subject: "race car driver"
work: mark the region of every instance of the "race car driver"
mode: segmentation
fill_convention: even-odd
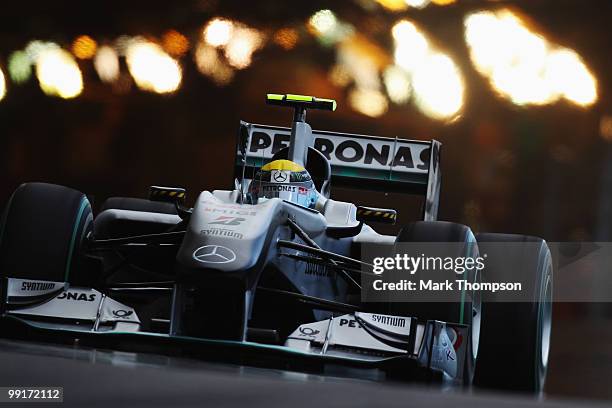
[[[256,173],[249,187],[249,194],[253,204],[272,198],[278,198],[309,208],[314,209],[320,196],[316,189],[311,176],[305,168],[298,164],[288,160],[275,160],[263,166]]]

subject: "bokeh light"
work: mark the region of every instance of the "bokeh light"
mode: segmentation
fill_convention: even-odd
[[[391,11],[395,11],[396,12],[406,10],[408,6],[405,0],[376,0],[376,2],[385,8]]]
[[[86,60],[93,58],[96,53],[97,45],[96,41],[88,35],[82,35],[75,39],[72,45],[72,52],[77,58]]]
[[[328,9],[317,11],[317,12],[310,17],[309,22],[309,26],[317,33],[321,35],[327,35],[332,33],[338,25],[338,21],[335,15],[332,11]]]
[[[115,50],[111,47],[107,45],[100,46],[94,58],[94,67],[101,81],[108,83],[114,82],[118,79],[120,71],[119,58]]]
[[[25,51],[19,50],[20,51],[15,51],[9,55],[8,60],[8,73],[12,81],[17,84],[21,84],[27,82],[31,76],[32,70],[32,62],[28,55]]]
[[[293,49],[296,45],[298,41],[299,37],[297,31],[291,28],[283,28],[276,31],[273,38],[273,41],[284,49],[287,50]]]
[[[358,88],[378,90],[382,87],[380,76],[380,71],[388,64],[389,58],[385,51],[381,49],[364,37],[356,35],[349,40],[342,42],[337,49],[337,64],[346,69],[352,80]]]
[[[223,61],[217,49],[203,42],[197,46],[194,57],[195,62],[198,69],[201,73],[209,77],[218,85],[222,86],[230,83],[234,75],[234,70]]]
[[[176,91],[180,86],[182,78],[182,73],[181,68],[177,61],[168,55],[159,45],[143,40],[135,40],[126,48],[126,59],[128,68],[138,87],[143,90],[159,93],[167,93]]]
[[[608,115],[603,115],[600,119],[600,127],[599,125],[600,132],[600,136],[605,140],[608,142],[612,142],[612,116]]]
[[[215,47],[224,46],[228,44],[232,36],[234,28],[234,24],[230,21],[225,19],[218,18],[214,18],[207,24],[204,30],[204,40],[210,45]]]
[[[419,109],[428,116],[437,119],[454,119],[460,111],[463,105],[464,91],[464,84],[460,72],[450,57],[440,53],[434,53],[427,56],[421,65],[414,71],[412,84],[415,97],[415,101]]]
[[[394,25],[392,29],[392,35],[395,41],[395,48],[394,55],[395,63],[409,72],[413,71],[416,67],[422,64],[423,60],[429,51],[429,44],[424,34],[418,30],[416,26],[411,22],[403,20]]]
[[[254,29],[243,27],[237,27],[234,29],[230,40],[226,46],[225,51],[225,55],[230,65],[238,69],[243,69],[251,65],[253,53],[263,45],[263,35],[258,31]]]
[[[40,84],[41,89],[48,95],[58,96],[65,99],[77,97],[82,91],[83,85],[81,72],[76,62],[70,53],[58,47],[47,47],[37,53],[36,64],[36,74]]]
[[[374,117],[387,110],[389,102],[400,105],[412,102],[427,116],[440,120],[452,120],[460,115],[465,99],[465,86],[461,71],[451,56],[437,48],[435,41],[415,23],[405,18],[396,22],[391,29],[394,46],[392,55],[371,36],[365,35],[343,20],[331,9],[323,9],[315,12],[304,22],[307,29],[324,45],[333,45],[336,53],[336,63],[329,69],[328,78],[335,86],[352,89],[349,102],[355,110]],[[478,11],[469,13],[464,19],[465,37],[473,64],[499,94],[518,105],[545,105],[562,99],[580,106],[591,106],[598,98],[597,80],[579,54],[575,51],[553,43],[515,12],[503,8],[495,11]],[[120,36],[113,45],[99,46],[91,36],[83,35],[76,37],[69,48],[77,59],[93,59],[94,68],[103,83],[116,83],[120,78],[120,57],[125,56],[130,73],[139,88],[160,93],[173,92],[181,86],[182,70],[178,60],[192,48],[187,37],[173,28],[164,32],[160,41],[138,37]],[[266,39],[286,50],[294,49],[300,40],[300,28],[287,25],[276,30],[262,31],[226,17],[214,17],[206,23],[192,53],[198,70],[219,85],[230,83],[237,71],[252,65],[254,54],[266,45]],[[33,40],[21,51],[14,51],[7,59],[6,77],[18,84],[28,81],[34,65],[43,89],[47,93],[67,97],[82,90],[82,76],[72,57],[69,61],[59,46],[52,42]],[[389,10],[397,11],[409,8],[422,8],[431,3],[442,7],[456,0],[370,0],[370,10],[377,10],[378,4]],[[62,87],[51,79],[53,71],[60,72],[72,81]],[[374,103],[364,103],[364,95],[372,96]]]
[[[431,3],[435,4],[439,6],[443,6],[451,4],[456,2],[456,0],[374,0],[386,9],[391,11],[396,12],[404,11],[410,7],[420,9],[427,7]]]
[[[219,84],[224,84],[230,81],[234,74],[233,69],[228,66],[238,69],[243,69],[251,65],[254,52],[263,47],[265,38],[264,34],[258,30],[247,26],[241,23],[219,18],[214,18],[205,26],[203,34],[203,43],[198,44],[194,55],[199,70],[212,78]],[[212,47],[222,50],[226,61],[222,60],[218,52],[212,52],[208,47]],[[213,60],[205,61],[205,56]]]
[[[597,99],[597,92],[596,79],[586,66],[576,52],[568,49],[559,49],[549,53],[546,63],[545,78],[549,82],[551,87],[561,94],[564,98],[578,105],[587,106],[593,104]]]
[[[417,106],[423,113],[432,118],[439,120],[454,120],[459,116],[464,102],[465,87],[461,72],[451,57],[435,49],[422,31],[413,22],[406,20],[400,20],[390,30],[395,43],[394,57],[395,65],[386,69],[383,76],[387,93],[392,101],[398,104],[405,103],[410,96],[410,89]]]
[[[380,75],[381,71],[389,62],[389,55],[381,48],[364,36],[356,34],[338,44],[336,51],[337,55],[337,63],[330,73],[330,79],[335,83],[348,85],[353,82],[354,86],[348,96],[348,102],[352,109],[365,115],[375,117],[380,116],[388,110],[388,100],[381,90],[383,86]]]
[[[351,35],[354,31],[353,26],[345,22],[340,21],[332,11],[328,9],[324,9],[318,11],[311,16],[308,21],[307,26],[308,31],[316,37],[322,45],[327,46],[333,45],[343,40]]]
[[[430,2],[430,0],[405,0],[407,5],[411,7],[418,8],[420,9],[426,7]]]
[[[25,52],[28,56],[31,62],[35,63],[41,54],[43,52],[50,49],[54,49],[59,48],[59,45],[53,42],[49,42],[38,40],[33,40],[28,43],[25,48]]]
[[[384,114],[388,109],[388,102],[384,94],[379,91],[369,89],[355,88],[349,92],[348,100],[351,107],[358,112],[371,117],[378,117]]]
[[[168,30],[163,34],[162,41],[162,45],[165,51],[169,54],[175,57],[180,57],[184,55],[189,49],[190,44],[188,39],[184,35],[179,32],[175,30]]]
[[[351,76],[349,71],[344,64],[336,64],[332,66],[329,72],[328,77],[331,83],[338,87],[344,87],[348,86],[351,81]]]
[[[409,101],[411,91],[411,83],[409,77],[404,70],[397,66],[393,65],[385,69],[383,73],[383,81],[388,95],[391,101],[397,104],[403,104]]]
[[[140,37],[133,38],[127,35],[120,35],[114,42],[113,46],[119,56],[125,56],[128,46],[135,40],[139,39]]]
[[[5,76],[1,68],[0,70],[0,100],[2,100],[6,94],[6,83]]]
[[[549,104],[563,98],[579,106],[589,106],[597,100],[597,84],[596,79],[576,52],[568,49],[562,48],[548,40],[542,35],[530,29],[524,20],[508,9],[502,9],[495,12],[489,11],[480,11],[469,14],[465,19],[465,38],[470,50],[470,57],[477,70],[486,77],[497,92],[517,105],[538,105]]]

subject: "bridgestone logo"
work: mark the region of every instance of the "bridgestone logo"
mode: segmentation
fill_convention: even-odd
[[[24,291],[42,291],[52,289],[55,287],[55,283],[45,282],[22,282],[22,285],[21,290]]]
[[[397,317],[388,316],[376,315],[372,315],[372,319],[374,322],[378,322],[384,324],[396,327],[405,327],[406,323],[406,319],[401,318]]]

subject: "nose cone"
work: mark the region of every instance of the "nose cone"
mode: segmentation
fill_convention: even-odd
[[[268,232],[271,227],[271,221],[279,219],[280,200],[270,200],[259,205],[244,205],[224,202],[217,198],[209,192],[202,192],[195,206],[187,228],[185,237],[177,256],[178,262],[186,269],[195,273],[202,273],[203,269],[227,272],[237,272],[246,271],[256,265],[262,253]]]

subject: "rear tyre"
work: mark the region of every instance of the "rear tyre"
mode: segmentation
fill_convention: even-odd
[[[5,277],[62,282],[77,282],[84,279],[83,272],[83,243],[87,235],[91,231],[93,218],[90,204],[84,193],[62,186],[43,183],[26,183],[18,187],[12,195],[4,211],[0,228],[0,277]]]
[[[522,282],[522,302],[508,302],[508,294],[504,292],[485,292],[483,299],[483,323],[481,329],[480,347],[476,369],[475,384],[480,387],[538,393],[543,390],[547,370],[552,318],[552,292],[553,276],[551,256],[548,246],[544,240],[535,237],[505,234],[486,234],[476,236],[482,255],[486,254],[485,268],[482,279],[489,282]]]
[[[468,356],[463,373],[464,384],[471,384],[474,376],[474,367],[479,345],[481,298],[478,292],[466,293],[463,302],[436,302],[393,303],[389,305],[392,314],[417,317],[421,320],[439,320],[451,323],[467,324],[470,329],[471,347],[468,347]],[[435,221],[420,221],[406,225],[399,233],[395,243],[424,242],[455,243],[461,243],[465,245],[453,246],[452,250],[458,253],[449,253],[443,255],[453,257],[463,257],[476,259],[479,255],[479,249],[474,236],[470,228],[464,225],[449,222]],[[464,278],[472,282],[480,281],[480,274],[475,269]],[[448,271],[448,280],[454,282],[459,276],[453,271]]]

